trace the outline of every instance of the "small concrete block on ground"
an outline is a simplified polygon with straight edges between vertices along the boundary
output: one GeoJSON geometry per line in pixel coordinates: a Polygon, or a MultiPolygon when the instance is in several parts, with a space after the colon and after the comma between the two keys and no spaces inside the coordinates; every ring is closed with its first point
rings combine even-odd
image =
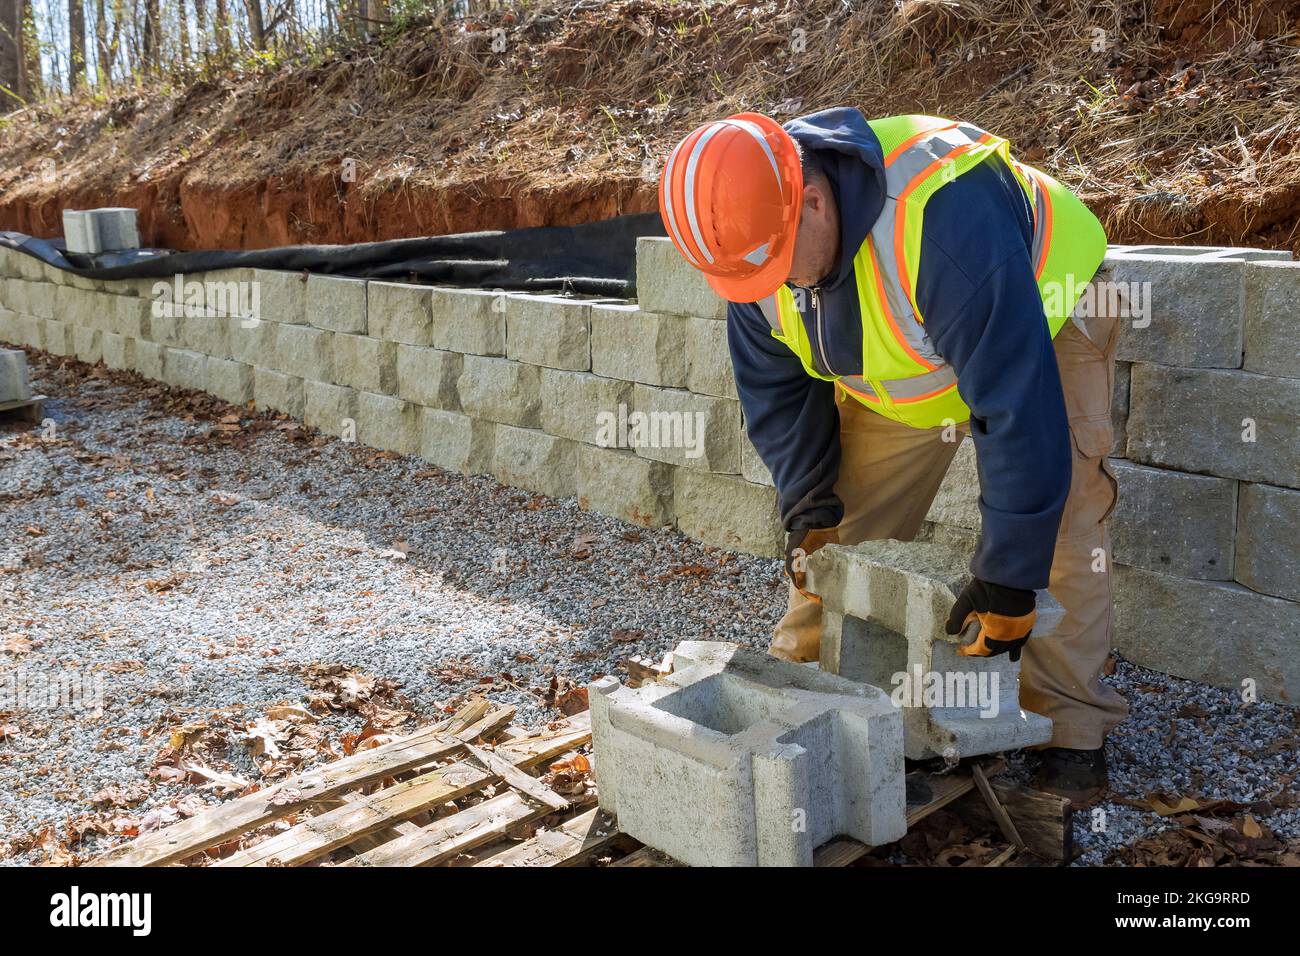
{"type": "Polygon", "coordinates": [[[602,678],[588,688],[601,808],[616,816],[622,831],[686,864],[704,866],[811,866],[815,848],[841,834],[873,846],[894,841],[906,832],[901,719],[884,692],[735,645],[715,642],[683,642],[673,653],[674,673],[635,689],[622,687],[615,677],[602,678]]]}
{"type": "Polygon", "coordinates": [[[0,402],[23,401],[32,396],[25,352],[19,349],[0,349],[0,402]]]}

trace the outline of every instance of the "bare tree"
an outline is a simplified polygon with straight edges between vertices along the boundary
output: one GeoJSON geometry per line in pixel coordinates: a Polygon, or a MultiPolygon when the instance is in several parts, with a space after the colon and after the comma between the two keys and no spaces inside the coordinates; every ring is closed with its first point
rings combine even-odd
{"type": "Polygon", "coordinates": [[[220,53],[229,54],[232,46],[231,42],[230,17],[226,0],[215,0],[216,12],[215,25],[215,32],[217,47],[220,53]]]}
{"type": "Polygon", "coordinates": [[[86,36],[85,13],[82,0],[68,0],[68,21],[69,51],[68,84],[70,92],[85,85],[86,73],[86,36]]]}
{"type": "Polygon", "coordinates": [[[162,39],[161,22],[160,0],[145,0],[145,13],[141,43],[142,62],[145,70],[152,73],[158,72],[161,64],[161,43],[162,39]]]}
{"type": "Polygon", "coordinates": [[[22,68],[21,0],[0,0],[0,112],[5,112],[20,105],[22,101],[19,91],[22,68]]]}
{"type": "Polygon", "coordinates": [[[247,12],[249,29],[254,50],[262,51],[266,50],[266,37],[261,0],[243,0],[247,12]]]}

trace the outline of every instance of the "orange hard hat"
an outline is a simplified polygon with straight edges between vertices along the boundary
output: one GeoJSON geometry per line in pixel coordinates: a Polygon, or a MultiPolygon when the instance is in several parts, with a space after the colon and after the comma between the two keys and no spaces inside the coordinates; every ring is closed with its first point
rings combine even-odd
{"type": "Polygon", "coordinates": [[[775,121],[758,113],[741,113],[698,127],[671,151],[660,178],[659,197],[660,212],[674,246],[693,266],[703,272],[714,291],[731,302],[753,302],[772,294],[788,279],[802,203],[803,180],[798,151],[790,135],[775,121]]]}

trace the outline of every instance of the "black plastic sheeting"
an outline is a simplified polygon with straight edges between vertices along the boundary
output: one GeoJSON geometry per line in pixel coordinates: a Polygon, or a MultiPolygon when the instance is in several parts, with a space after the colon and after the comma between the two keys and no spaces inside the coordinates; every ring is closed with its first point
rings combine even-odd
{"type": "Polygon", "coordinates": [[[67,253],[62,240],[42,240],[14,232],[0,232],[0,244],[34,256],[57,268],[91,279],[120,279],[162,277],[240,267],[286,270],[365,278],[418,281],[427,284],[519,291],[556,292],[622,298],[635,297],[635,249],[637,237],[666,235],[658,213],[646,213],[566,227],[543,227],[396,240],[352,245],[302,245],[259,250],[175,252],[163,249],[144,249],[91,256],[67,253]]]}

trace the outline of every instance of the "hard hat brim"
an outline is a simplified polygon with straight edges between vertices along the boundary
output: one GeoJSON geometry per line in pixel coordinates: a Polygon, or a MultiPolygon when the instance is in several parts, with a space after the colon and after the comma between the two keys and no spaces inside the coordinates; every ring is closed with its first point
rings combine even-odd
{"type": "Polygon", "coordinates": [[[794,252],[795,241],[783,242],[783,250],[750,275],[739,278],[711,276],[706,273],[705,277],[712,289],[720,296],[729,302],[746,303],[756,302],[773,294],[788,280],[794,252]]]}

